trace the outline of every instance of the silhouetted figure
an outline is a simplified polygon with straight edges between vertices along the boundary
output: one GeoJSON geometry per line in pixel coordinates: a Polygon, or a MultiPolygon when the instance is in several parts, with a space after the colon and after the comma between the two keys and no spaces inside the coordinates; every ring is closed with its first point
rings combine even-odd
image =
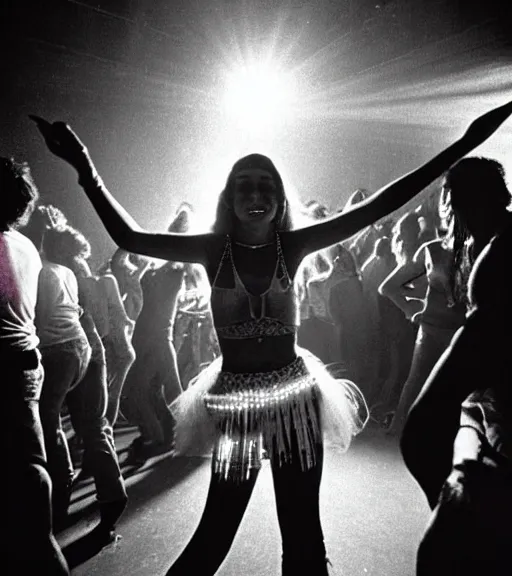
{"type": "Polygon", "coordinates": [[[465,324],[456,334],[447,350],[436,365],[409,414],[402,437],[401,448],[407,466],[424,491],[434,513],[418,552],[418,576],[454,574],[496,576],[511,572],[510,545],[512,538],[512,372],[509,337],[512,320],[510,303],[511,283],[505,267],[512,257],[512,214],[507,210],[511,197],[505,183],[503,169],[499,163],[485,158],[465,158],[448,171],[444,180],[444,191],[452,212],[455,261],[452,277],[454,294],[459,301],[467,304],[468,311],[465,324]]]}
{"type": "Polygon", "coordinates": [[[48,473],[39,406],[44,377],[35,326],[35,308],[37,299],[38,279],[42,266],[40,257],[34,244],[17,230],[29,221],[38,197],[38,192],[27,164],[19,164],[10,159],[0,157],[0,196],[3,200],[0,215],[0,366],[2,386],[5,391],[2,434],[7,439],[7,452],[5,460],[4,473],[7,478],[6,498],[7,502],[6,540],[8,573],[13,574],[46,574],[54,576],[69,575],[69,569],[53,533],[51,506],[51,481],[48,473]]]}

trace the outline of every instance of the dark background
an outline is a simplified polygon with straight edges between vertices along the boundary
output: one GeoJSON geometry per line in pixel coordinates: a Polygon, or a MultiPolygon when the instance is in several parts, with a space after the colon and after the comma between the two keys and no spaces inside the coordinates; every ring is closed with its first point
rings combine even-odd
{"type": "MultiPolygon", "coordinates": [[[[27,115],[32,113],[69,122],[85,142],[109,188],[142,226],[155,230],[164,227],[182,200],[193,202],[204,227],[211,221],[216,198],[232,162],[245,151],[242,136],[226,129],[227,121],[222,105],[225,72],[235,60],[268,48],[299,79],[300,93],[292,118],[277,130],[266,150],[276,157],[288,185],[302,200],[317,199],[334,208],[341,207],[357,186],[374,190],[424,161],[461,133],[473,117],[512,97],[512,2],[431,0],[372,1],[292,0],[285,1],[181,0],[136,0],[32,1],[20,0],[1,3],[1,65],[0,154],[29,161],[44,200],[61,206],[92,241],[95,264],[107,256],[114,247],[77,184],[75,172],[49,154],[27,115]]],[[[476,152],[497,157],[512,172],[511,122],[476,152]]]]}

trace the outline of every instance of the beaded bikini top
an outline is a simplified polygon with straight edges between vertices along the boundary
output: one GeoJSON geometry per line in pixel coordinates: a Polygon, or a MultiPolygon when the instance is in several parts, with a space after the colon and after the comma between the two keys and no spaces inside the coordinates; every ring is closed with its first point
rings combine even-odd
{"type": "Polygon", "coordinates": [[[233,258],[231,243],[231,239],[228,234],[224,251],[212,286],[211,301],[211,306],[214,323],[218,336],[224,338],[241,339],[292,334],[296,333],[299,323],[299,315],[298,298],[292,281],[287,270],[282,252],[279,236],[276,234],[277,257],[276,266],[269,287],[262,294],[254,295],[247,290],[237,271],[233,258]],[[224,266],[231,266],[234,283],[233,288],[224,288],[216,285],[221,271],[224,266]]]}

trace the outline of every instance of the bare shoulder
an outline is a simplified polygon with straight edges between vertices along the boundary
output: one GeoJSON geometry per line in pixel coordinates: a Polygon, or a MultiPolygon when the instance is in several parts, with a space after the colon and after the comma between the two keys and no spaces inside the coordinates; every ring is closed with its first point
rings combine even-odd
{"type": "Polygon", "coordinates": [[[279,235],[286,267],[291,278],[294,278],[302,261],[307,254],[306,253],[297,231],[281,231],[279,235]]]}
{"type": "Polygon", "coordinates": [[[198,263],[203,265],[208,277],[211,282],[215,276],[224,252],[228,238],[227,235],[221,234],[212,234],[209,234],[208,240],[205,245],[205,261],[198,263]]]}

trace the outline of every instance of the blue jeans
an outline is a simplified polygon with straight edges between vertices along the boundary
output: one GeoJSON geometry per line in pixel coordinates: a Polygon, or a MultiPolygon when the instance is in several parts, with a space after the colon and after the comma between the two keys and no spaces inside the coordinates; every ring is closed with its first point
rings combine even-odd
{"type": "Polygon", "coordinates": [[[60,576],[69,575],[69,569],[52,531],[51,496],[51,481],[46,466],[46,457],[39,411],[39,403],[44,375],[39,352],[34,350],[26,352],[0,352],[0,368],[7,393],[6,414],[2,421],[7,423],[8,465],[6,472],[8,479],[8,514],[7,531],[9,535],[7,543],[9,573],[30,574],[42,573],[60,576]],[[30,542],[30,552],[26,553],[26,544],[30,542]]]}

